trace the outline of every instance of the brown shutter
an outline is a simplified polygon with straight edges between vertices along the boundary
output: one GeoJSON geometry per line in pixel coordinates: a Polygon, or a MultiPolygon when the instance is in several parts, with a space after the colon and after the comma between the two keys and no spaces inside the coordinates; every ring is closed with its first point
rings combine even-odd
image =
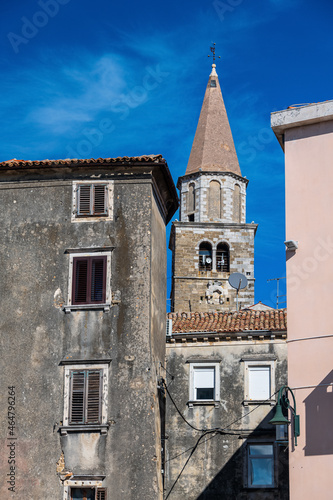
{"type": "Polygon", "coordinates": [[[85,423],[101,423],[101,392],[102,374],[102,370],[87,371],[86,402],[86,418],[85,423]]]}
{"type": "Polygon", "coordinates": [[[77,424],[84,423],[84,405],[85,381],[85,371],[71,371],[71,386],[70,409],[70,424],[76,423],[77,424]]]}
{"type": "Polygon", "coordinates": [[[73,291],[72,295],[74,299],[72,304],[84,304],[88,302],[88,258],[74,258],[73,260],[74,268],[73,291]]]}
{"type": "Polygon", "coordinates": [[[91,215],[91,197],[92,185],[79,185],[78,190],[78,215],[91,215]]]}
{"type": "Polygon", "coordinates": [[[97,495],[96,499],[99,500],[107,500],[107,492],[106,488],[97,488],[97,495]]]}
{"type": "Polygon", "coordinates": [[[107,256],[90,257],[77,257],[73,258],[73,274],[72,301],[73,305],[96,304],[101,304],[106,302],[106,280],[107,256]]]}
{"type": "Polygon", "coordinates": [[[105,215],[107,214],[106,209],[106,185],[98,184],[97,184],[93,186],[94,190],[94,199],[93,214],[96,215],[105,215]]]}
{"type": "Polygon", "coordinates": [[[99,302],[101,303],[105,302],[106,290],[106,269],[107,257],[101,257],[99,258],[92,258],[91,271],[91,302],[95,303],[99,302]]]}

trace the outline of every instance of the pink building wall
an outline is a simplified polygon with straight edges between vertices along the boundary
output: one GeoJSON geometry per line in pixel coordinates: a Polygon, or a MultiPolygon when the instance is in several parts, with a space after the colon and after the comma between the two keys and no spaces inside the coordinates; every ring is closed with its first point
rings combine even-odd
{"type": "Polygon", "coordinates": [[[286,208],[286,240],[295,240],[299,243],[297,251],[286,251],[287,271],[288,345],[288,383],[296,398],[297,412],[300,416],[300,435],[297,448],[290,445],[290,500],[333,499],[333,391],[333,356],[333,102],[328,102],[272,113],[272,128],[283,146],[285,154],[286,208]]]}

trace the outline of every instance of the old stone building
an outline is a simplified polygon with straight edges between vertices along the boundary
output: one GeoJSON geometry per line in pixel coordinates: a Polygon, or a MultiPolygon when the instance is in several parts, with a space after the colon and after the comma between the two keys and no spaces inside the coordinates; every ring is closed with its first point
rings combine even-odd
{"type": "Polygon", "coordinates": [[[273,417],[277,391],[287,382],[286,311],[272,309],[260,303],[254,306],[254,238],[257,227],[255,223],[247,224],[245,216],[247,179],[242,177],[215,68],[213,63],[186,172],[178,181],[181,201],[180,220],[173,223],[170,244],[173,253],[172,312],[168,316],[166,389],[167,394],[166,443],[165,473],[166,477],[166,500],[288,500],[288,455],[285,442],[282,446],[276,442],[276,430],[268,421],[273,417]],[[240,311],[236,311],[236,290],[229,285],[229,276],[236,272],[246,275],[248,286],[239,292],[240,311]]]}
{"type": "Polygon", "coordinates": [[[177,186],[180,191],[180,220],[173,222],[170,241],[170,247],[173,253],[173,276],[171,297],[172,311],[224,311],[236,309],[236,291],[229,284],[228,279],[231,273],[238,272],[244,274],[248,281],[248,286],[239,292],[239,306],[244,307],[254,303],[254,238],[257,227],[254,223],[246,224],[246,188],[249,180],[242,177],[214,63],[207,86],[196,132],[187,168],[184,176],[179,178],[177,186]]]}
{"type": "Polygon", "coordinates": [[[0,163],[0,197],[3,216],[0,225],[1,292],[0,345],[1,412],[0,417],[2,459],[0,463],[0,490],[2,498],[25,498],[29,500],[79,500],[163,499],[161,432],[164,400],[158,387],[163,370],[165,350],[166,259],[165,226],[177,208],[179,199],[165,160],[160,155],[130,158],[77,160],[13,161],[0,163]]]}
{"type": "Polygon", "coordinates": [[[168,395],[167,399],[166,440],[166,500],[285,500],[289,499],[288,486],[288,446],[276,443],[276,429],[268,422],[274,415],[277,392],[287,381],[286,310],[262,311],[248,311],[229,313],[169,313],[169,333],[167,337],[167,367],[166,384],[168,395]]]}

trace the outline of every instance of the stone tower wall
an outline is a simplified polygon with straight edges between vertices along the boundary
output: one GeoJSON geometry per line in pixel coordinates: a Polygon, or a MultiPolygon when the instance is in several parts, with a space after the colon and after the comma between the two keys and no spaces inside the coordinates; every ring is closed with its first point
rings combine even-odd
{"type": "Polygon", "coordinates": [[[173,226],[174,256],[174,286],[173,290],[174,306],[174,312],[193,310],[191,311],[208,311],[212,310],[225,311],[236,309],[236,291],[228,284],[228,279],[231,273],[238,272],[244,274],[248,280],[248,287],[239,293],[239,307],[245,307],[254,304],[254,237],[257,225],[253,224],[224,224],[214,223],[206,224],[175,222],[173,226]],[[216,248],[219,243],[227,243],[229,247],[230,265],[230,272],[221,272],[216,270],[216,266],[212,264],[212,270],[205,270],[199,269],[199,246],[204,240],[212,244],[213,264],[216,257],[216,248]]]}
{"type": "Polygon", "coordinates": [[[228,173],[198,173],[181,179],[180,191],[181,195],[180,220],[183,222],[189,222],[191,214],[195,222],[211,222],[215,221],[224,222],[236,222],[245,223],[246,217],[246,192],[247,180],[235,175],[228,173]],[[240,191],[240,220],[235,220],[235,191],[238,184],[240,191]],[[220,183],[220,194],[219,199],[212,197],[212,193],[210,189],[211,182],[220,183]],[[195,210],[193,213],[192,203],[189,198],[190,185],[194,185],[195,206],[195,210]],[[212,203],[219,204],[220,208],[214,207],[212,208],[212,203]],[[216,215],[211,215],[213,211],[216,215]],[[216,216],[218,211],[220,216],[216,216]]]}

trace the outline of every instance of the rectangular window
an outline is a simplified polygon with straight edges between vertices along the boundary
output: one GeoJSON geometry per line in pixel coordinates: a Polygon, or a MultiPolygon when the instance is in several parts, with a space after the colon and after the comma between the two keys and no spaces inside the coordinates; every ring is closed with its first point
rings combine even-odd
{"type": "Polygon", "coordinates": [[[92,430],[107,434],[108,428],[108,378],[109,364],[111,360],[106,359],[102,360],[95,360],[93,364],[84,361],[76,362],[72,362],[66,359],[61,363],[65,365],[64,378],[64,399],[63,424],[60,429],[61,435],[79,431],[92,430]]]}
{"type": "Polygon", "coordinates": [[[110,220],[113,216],[112,212],[113,200],[113,181],[99,181],[91,182],[83,181],[81,182],[74,182],[73,187],[73,202],[72,221],[86,221],[95,218],[102,218],[110,220]]]}
{"type": "Polygon", "coordinates": [[[106,184],[78,184],[78,191],[77,216],[102,216],[107,215],[107,208],[106,199],[107,201],[106,191],[107,187],[106,184]]]}
{"type": "Polygon", "coordinates": [[[270,398],[271,382],[270,366],[262,366],[248,366],[249,374],[248,372],[249,386],[249,400],[265,400],[270,398]]]}
{"type": "Polygon", "coordinates": [[[105,303],[106,299],[106,274],[107,256],[95,256],[85,257],[73,257],[72,301],[73,305],[77,305],[105,303]]]}
{"type": "Polygon", "coordinates": [[[194,400],[215,400],[215,367],[195,367],[194,372],[194,400]]]}
{"type": "Polygon", "coordinates": [[[190,363],[190,402],[206,402],[210,401],[214,402],[219,400],[219,363],[190,363]]]}
{"type": "Polygon", "coordinates": [[[107,500],[106,492],[106,488],[98,488],[92,487],[86,486],[88,487],[80,488],[70,488],[70,500],[107,500]]]}
{"type": "Polygon", "coordinates": [[[255,404],[259,402],[272,405],[275,404],[275,360],[271,359],[249,359],[243,358],[245,365],[244,404],[255,404]]]}
{"type": "Polygon", "coordinates": [[[273,444],[262,444],[257,443],[248,445],[248,487],[274,487],[274,451],[273,444]]]}
{"type": "Polygon", "coordinates": [[[72,424],[101,424],[101,403],[102,381],[102,370],[74,370],[70,372],[70,400],[69,423],[72,424]]]}

